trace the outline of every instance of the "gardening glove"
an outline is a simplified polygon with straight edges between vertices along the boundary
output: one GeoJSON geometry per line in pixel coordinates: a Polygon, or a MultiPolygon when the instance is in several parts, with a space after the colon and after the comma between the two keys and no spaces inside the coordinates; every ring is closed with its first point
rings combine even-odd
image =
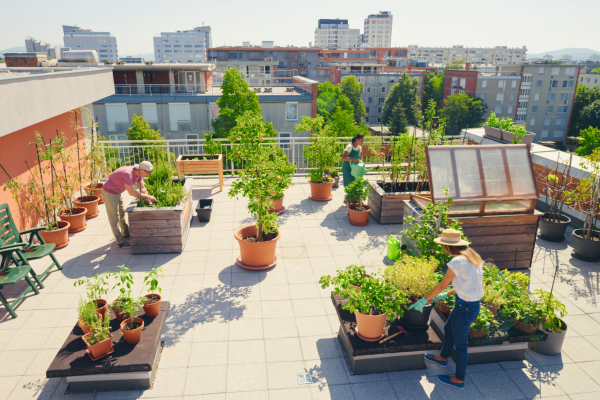
{"type": "Polygon", "coordinates": [[[441,293],[433,298],[432,301],[432,302],[441,301],[447,298],[448,296],[446,292],[442,293],[441,293]]]}
{"type": "Polygon", "coordinates": [[[423,309],[427,303],[427,301],[424,296],[417,302],[408,307],[410,308],[408,309],[414,309],[420,312],[423,312],[423,309]]]}

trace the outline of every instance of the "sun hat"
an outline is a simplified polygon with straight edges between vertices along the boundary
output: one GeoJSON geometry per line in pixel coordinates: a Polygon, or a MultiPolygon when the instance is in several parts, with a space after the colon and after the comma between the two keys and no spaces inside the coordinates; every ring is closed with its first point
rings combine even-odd
{"type": "Polygon", "coordinates": [[[153,165],[148,161],[143,161],[138,164],[135,164],[134,167],[136,169],[144,170],[150,172],[152,172],[153,168],[153,165]]]}
{"type": "Polygon", "coordinates": [[[458,231],[450,228],[448,229],[444,229],[440,237],[434,239],[434,242],[444,245],[453,246],[468,246],[469,243],[466,241],[461,239],[461,233],[458,231]]]}

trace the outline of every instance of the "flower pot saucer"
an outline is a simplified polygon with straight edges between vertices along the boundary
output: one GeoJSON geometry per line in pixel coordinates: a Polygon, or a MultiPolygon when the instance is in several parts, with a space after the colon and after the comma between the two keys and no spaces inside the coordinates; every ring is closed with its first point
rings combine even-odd
{"type": "Polygon", "coordinates": [[[579,259],[585,261],[591,262],[595,262],[600,261],[600,258],[595,258],[595,259],[579,256],[581,255],[576,254],[574,250],[571,252],[571,256],[579,259]]]}
{"type": "Polygon", "coordinates": [[[114,347],[112,350],[102,355],[97,358],[94,358],[89,351],[90,350],[86,350],[86,352],[93,361],[96,361],[102,358],[115,352],[114,347]]]}
{"type": "Polygon", "coordinates": [[[540,234],[539,233],[538,237],[544,240],[555,242],[561,242],[565,240],[565,236],[564,236],[560,239],[556,239],[547,237],[540,234]]]}
{"type": "Polygon", "coordinates": [[[87,227],[87,223],[85,223],[85,225],[81,228],[76,229],[72,230],[68,230],[68,233],[77,233],[82,231],[86,229],[87,227]]]}
{"type": "Polygon", "coordinates": [[[331,196],[327,198],[317,198],[310,196],[309,195],[309,199],[316,201],[328,201],[332,200],[333,197],[331,196]]]}
{"type": "Polygon", "coordinates": [[[357,329],[355,329],[355,332],[358,337],[362,340],[369,342],[376,342],[382,339],[385,335],[385,327],[383,331],[382,330],[382,334],[380,337],[372,339],[373,338],[368,338],[361,336],[357,329]]]}
{"type": "Polygon", "coordinates": [[[69,238],[68,241],[64,244],[55,246],[55,250],[64,248],[65,247],[69,244],[70,240],[69,238]]]}
{"type": "Polygon", "coordinates": [[[89,219],[97,217],[99,214],[99,210],[97,213],[90,216],[87,216],[86,214],[86,219],[89,219]]]}
{"type": "Polygon", "coordinates": [[[269,211],[270,214],[273,213],[281,214],[282,213],[285,211],[285,207],[283,205],[282,208],[279,210],[269,211]]]}
{"type": "Polygon", "coordinates": [[[429,323],[423,326],[414,326],[407,324],[401,320],[399,318],[398,322],[404,327],[408,329],[415,330],[426,330],[430,327],[429,323]]]}
{"type": "Polygon", "coordinates": [[[363,224],[356,223],[350,220],[349,219],[350,224],[354,225],[355,226],[364,226],[368,225],[368,221],[365,223],[361,223],[363,224]]]}
{"type": "Polygon", "coordinates": [[[273,262],[267,265],[258,267],[249,266],[242,263],[241,256],[242,255],[238,256],[236,260],[236,264],[242,268],[249,270],[259,271],[260,270],[265,270],[271,268],[275,266],[278,260],[278,258],[275,254],[275,258],[273,262]]]}

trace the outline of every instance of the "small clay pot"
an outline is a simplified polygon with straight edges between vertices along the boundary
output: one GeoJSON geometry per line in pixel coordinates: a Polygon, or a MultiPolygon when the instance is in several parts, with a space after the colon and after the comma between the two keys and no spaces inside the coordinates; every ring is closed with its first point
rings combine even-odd
{"type": "Polygon", "coordinates": [[[536,332],[540,325],[541,324],[537,324],[536,326],[529,325],[531,324],[524,323],[520,321],[517,321],[514,327],[519,331],[525,333],[530,334],[536,332]]]}
{"type": "Polygon", "coordinates": [[[283,201],[284,197],[280,198],[282,199],[277,200],[273,200],[274,204],[273,209],[272,207],[269,211],[269,213],[280,213],[284,211],[285,209],[285,207],[283,205],[283,201]]]}
{"type": "Polygon", "coordinates": [[[158,297],[158,301],[151,304],[148,304],[144,303],[143,308],[146,316],[152,318],[156,317],[158,315],[160,307],[162,300],[160,295],[158,294],[148,294],[144,296],[147,298],[154,298],[158,297]]]}
{"type": "Polygon", "coordinates": [[[471,328],[468,335],[476,339],[480,339],[486,336],[486,333],[482,331],[474,330],[476,329],[471,328]]]}
{"type": "Polygon", "coordinates": [[[451,313],[451,309],[443,303],[441,301],[439,304],[439,310],[443,313],[447,315],[449,315],[451,313]]]}
{"type": "Polygon", "coordinates": [[[117,300],[114,300],[111,304],[111,308],[113,311],[118,321],[121,322],[125,319],[126,315],[127,314],[121,314],[120,312],[120,308],[114,308],[114,304],[115,304],[117,300]]]}
{"type": "Polygon", "coordinates": [[[97,217],[99,213],[98,208],[99,196],[85,196],[83,197],[79,197],[73,200],[73,204],[79,207],[83,207],[87,209],[86,218],[87,219],[93,218],[97,217]]]}
{"type": "Polygon", "coordinates": [[[84,324],[82,319],[79,319],[78,321],[78,325],[82,330],[84,335],[90,332],[91,328],[91,325],[86,325],[84,324]]]}
{"type": "Polygon", "coordinates": [[[90,345],[87,340],[87,338],[91,333],[81,336],[86,345],[88,349],[88,355],[95,361],[113,352],[112,343],[113,336],[111,333],[109,338],[93,345],[90,345]]]}
{"type": "Polygon", "coordinates": [[[493,315],[497,315],[497,313],[500,309],[501,307],[494,306],[489,304],[484,304],[485,307],[489,309],[489,311],[491,311],[493,315]]]}
{"type": "Polygon", "coordinates": [[[83,207],[72,207],[73,214],[69,214],[68,210],[63,210],[59,215],[60,219],[69,223],[70,225],[68,232],[71,233],[76,233],[85,230],[87,225],[86,221],[86,217],[87,209],[83,207]]]}
{"type": "Polygon", "coordinates": [[[133,323],[139,323],[142,325],[137,328],[132,330],[125,330],[124,327],[125,325],[131,323],[129,318],[121,322],[120,327],[125,339],[128,344],[137,344],[141,340],[142,332],[144,325],[144,321],[140,318],[135,318],[133,323]]]}
{"type": "Polygon", "coordinates": [[[69,222],[63,221],[58,221],[56,222],[58,229],[50,231],[48,230],[44,230],[40,231],[40,234],[46,243],[48,244],[52,243],[56,245],[54,249],[59,249],[63,248],[67,246],[69,242],[68,231],[70,226],[69,222]]]}
{"type": "Polygon", "coordinates": [[[97,311],[102,317],[103,319],[103,321],[106,316],[108,309],[108,304],[106,300],[102,299],[93,300],[97,307],[97,311]]]}
{"type": "MultiPolygon", "coordinates": [[[[101,191],[103,186],[103,183],[98,183],[96,186],[96,187],[93,192],[93,196],[95,196],[99,197],[99,203],[97,204],[104,204],[104,202],[101,195],[101,191]]],[[[84,190],[89,192],[90,190],[91,183],[89,183],[84,186],[84,190]]]]}

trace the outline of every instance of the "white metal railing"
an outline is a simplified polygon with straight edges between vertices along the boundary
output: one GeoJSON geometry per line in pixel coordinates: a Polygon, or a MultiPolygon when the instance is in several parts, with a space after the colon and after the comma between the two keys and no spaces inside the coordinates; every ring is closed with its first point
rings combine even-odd
{"type": "MultiPolygon", "coordinates": [[[[115,84],[115,95],[148,95],[152,96],[157,95],[211,95],[220,96],[222,92],[221,86],[217,85],[195,84],[115,84]]],[[[298,93],[303,94],[310,93],[310,90],[292,82],[288,81],[284,83],[273,83],[274,78],[270,78],[272,83],[268,84],[252,84],[250,87],[256,91],[260,90],[261,95],[280,95],[288,93],[298,93]]]]}

